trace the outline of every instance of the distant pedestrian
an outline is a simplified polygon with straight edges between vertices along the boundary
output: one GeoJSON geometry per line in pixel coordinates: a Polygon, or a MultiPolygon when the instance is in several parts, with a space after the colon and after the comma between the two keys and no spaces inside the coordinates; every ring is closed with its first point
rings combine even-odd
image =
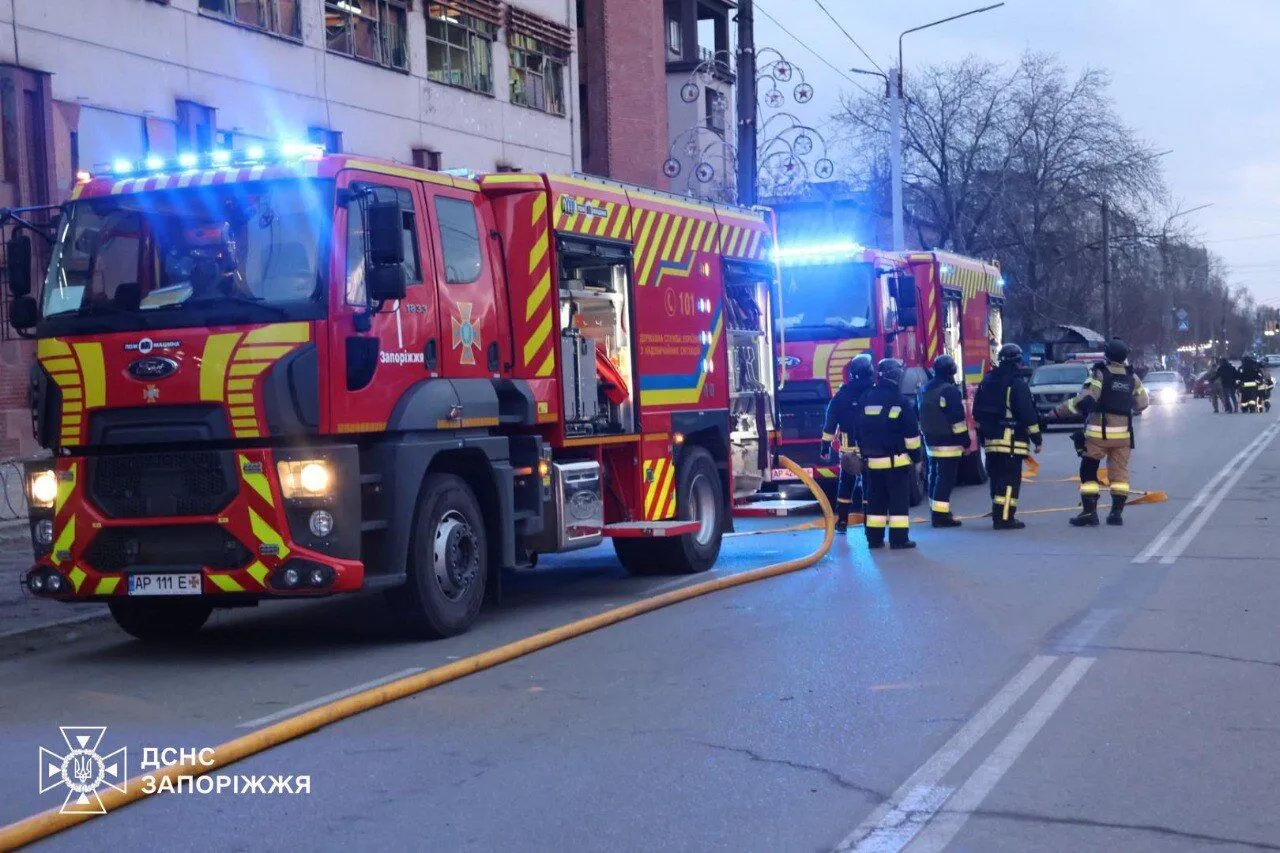
{"type": "Polygon", "coordinates": [[[1227,413],[1235,413],[1238,409],[1237,387],[1239,380],[1239,370],[1225,357],[1219,361],[1217,374],[1222,387],[1223,401],[1227,413]]]}
{"type": "Polygon", "coordinates": [[[1214,413],[1220,413],[1220,405],[1225,408],[1226,404],[1226,400],[1223,389],[1222,381],[1219,375],[1219,368],[1215,366],[1209,369],[1203,377],[1207,385],[1207,390],[1211,400],[1214,413]]]}

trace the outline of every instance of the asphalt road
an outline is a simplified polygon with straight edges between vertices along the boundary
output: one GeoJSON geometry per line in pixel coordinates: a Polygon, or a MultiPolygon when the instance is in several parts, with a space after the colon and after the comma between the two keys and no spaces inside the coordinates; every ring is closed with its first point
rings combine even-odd
{"type": "MultiPolygon", "coordinates": [[[[1121,850],[1280,849],[1280,631],[1280,581],[1274,574],[1280,519],[1270,517],[1280,486],[1275,416],[1212,415],[1205,400],[1143,416],[1131,479],[1136,489],[1164,489],[1168,503],[1131,508],[1125,528],[1071,529],[1065,511],[1026,514],[1027,531],[999,534],[978,520],[957,531],[915,530],[919,552],[872,554],[852,535],[815,568],[663,609],[356,717],[237,764],[228,774],[310,774],[311,795],[168,795],[144,801],[44,842],[46,849],[286,850],[301,849],[818,851],[822,850],[1121,850]]],[[[143,746],[213,746],[315,702],[388,677],[430,667],[654,592],[671,581],[627,579],[605,548],[569,557],[521,580],[508,603],[463,638],[424,644],[395,641],[376,598],[271,607],[221,616],[194,646],[151,650],[98,622],[0,641],[0,823],[61,803],[60,794],[36,794],[36,748],[62,749],[57,725],[108,726],[102,751],[128,745],[134,773],[143,746]]],[[[1075,504],[1075,457],[1065,436],[1053,435],[1038,480],[1023,489],[1024,512],[1075,504]]],[[[730,539],[717,573],[734,572],[811,551],[819,534],[804,532],[730,539]]],[[[959,491],[960,512],[981,513],[989,506],[981,489],[959,491]]]]}

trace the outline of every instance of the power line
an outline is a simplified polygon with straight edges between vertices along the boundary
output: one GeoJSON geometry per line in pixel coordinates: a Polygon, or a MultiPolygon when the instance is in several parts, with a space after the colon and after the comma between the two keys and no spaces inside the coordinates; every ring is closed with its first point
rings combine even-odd
{"type": "Polygon", "coordinates": [[[878,71],[882,74],[886,73],[873,58],[835,17],[826,7],[821,0],[814,0],[819,9],[836,25],[845,36],[862,54],[872,65],[878,71]]]}
{"type": "Polygon", "coordinates": [[[815,51],[784,26],[766,10],[757,4],[754,8],[762,14],[795,42],[853,86],[869,96],[874,97],[872,93],[836,66],[815,51]]]}

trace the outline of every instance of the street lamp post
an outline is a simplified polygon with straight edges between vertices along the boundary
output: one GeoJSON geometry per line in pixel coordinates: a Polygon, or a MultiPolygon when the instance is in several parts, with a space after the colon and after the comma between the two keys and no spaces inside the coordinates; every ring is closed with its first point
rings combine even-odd
{"type": "Polygon", "coordinates": [[[904,120],[905,98],[903,87],[903,40],[907,35],[963,18],[992,10],[1004,6],[1003,2],[975,9],[905,30],[898,37],[898,65],[888,77],[890,105],[892,113],[891,124],[891,181],[894,251],[905,250],[905,229],[903,203],[902,164],[902,133],[904,120]]]}

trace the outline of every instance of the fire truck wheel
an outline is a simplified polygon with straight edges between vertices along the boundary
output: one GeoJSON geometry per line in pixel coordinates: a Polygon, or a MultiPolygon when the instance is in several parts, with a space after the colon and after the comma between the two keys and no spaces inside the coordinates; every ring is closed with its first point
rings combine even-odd
{"type": "Polygon", "coordinates": [[[483,516],[477,499],[463,480],[451,474],[432,474],[424,482],[409,550],[408,582],[390,592],[390,600],[406,632],[416,638],[433,639],[455,635],[466,631],[477,617],[484,599],[488,576],[488,552],[483,516]]]}
{"type": "Polygon", "coordinates": [[[109,602],[108,608],[119,627],[132,636],[145,642],[172,641],[193,635],[205,624],[212,611],[212,605],[202,600],[190,600],[174,599],[143,601],[125,599],[109,602]]]}
{"type": "Polygon", "coordinates": [[[709,570],[718,557],[725,524],[725,501],[720,475],[709,453],[700,447],[689,447],[684,451],[676,476],[677,502],[677,518],[700,521],[699,528],[694,532],[673,538],[615,539],[615,550],[627,571],[636,575],[676,574],[693,574],[709,570]]]}

